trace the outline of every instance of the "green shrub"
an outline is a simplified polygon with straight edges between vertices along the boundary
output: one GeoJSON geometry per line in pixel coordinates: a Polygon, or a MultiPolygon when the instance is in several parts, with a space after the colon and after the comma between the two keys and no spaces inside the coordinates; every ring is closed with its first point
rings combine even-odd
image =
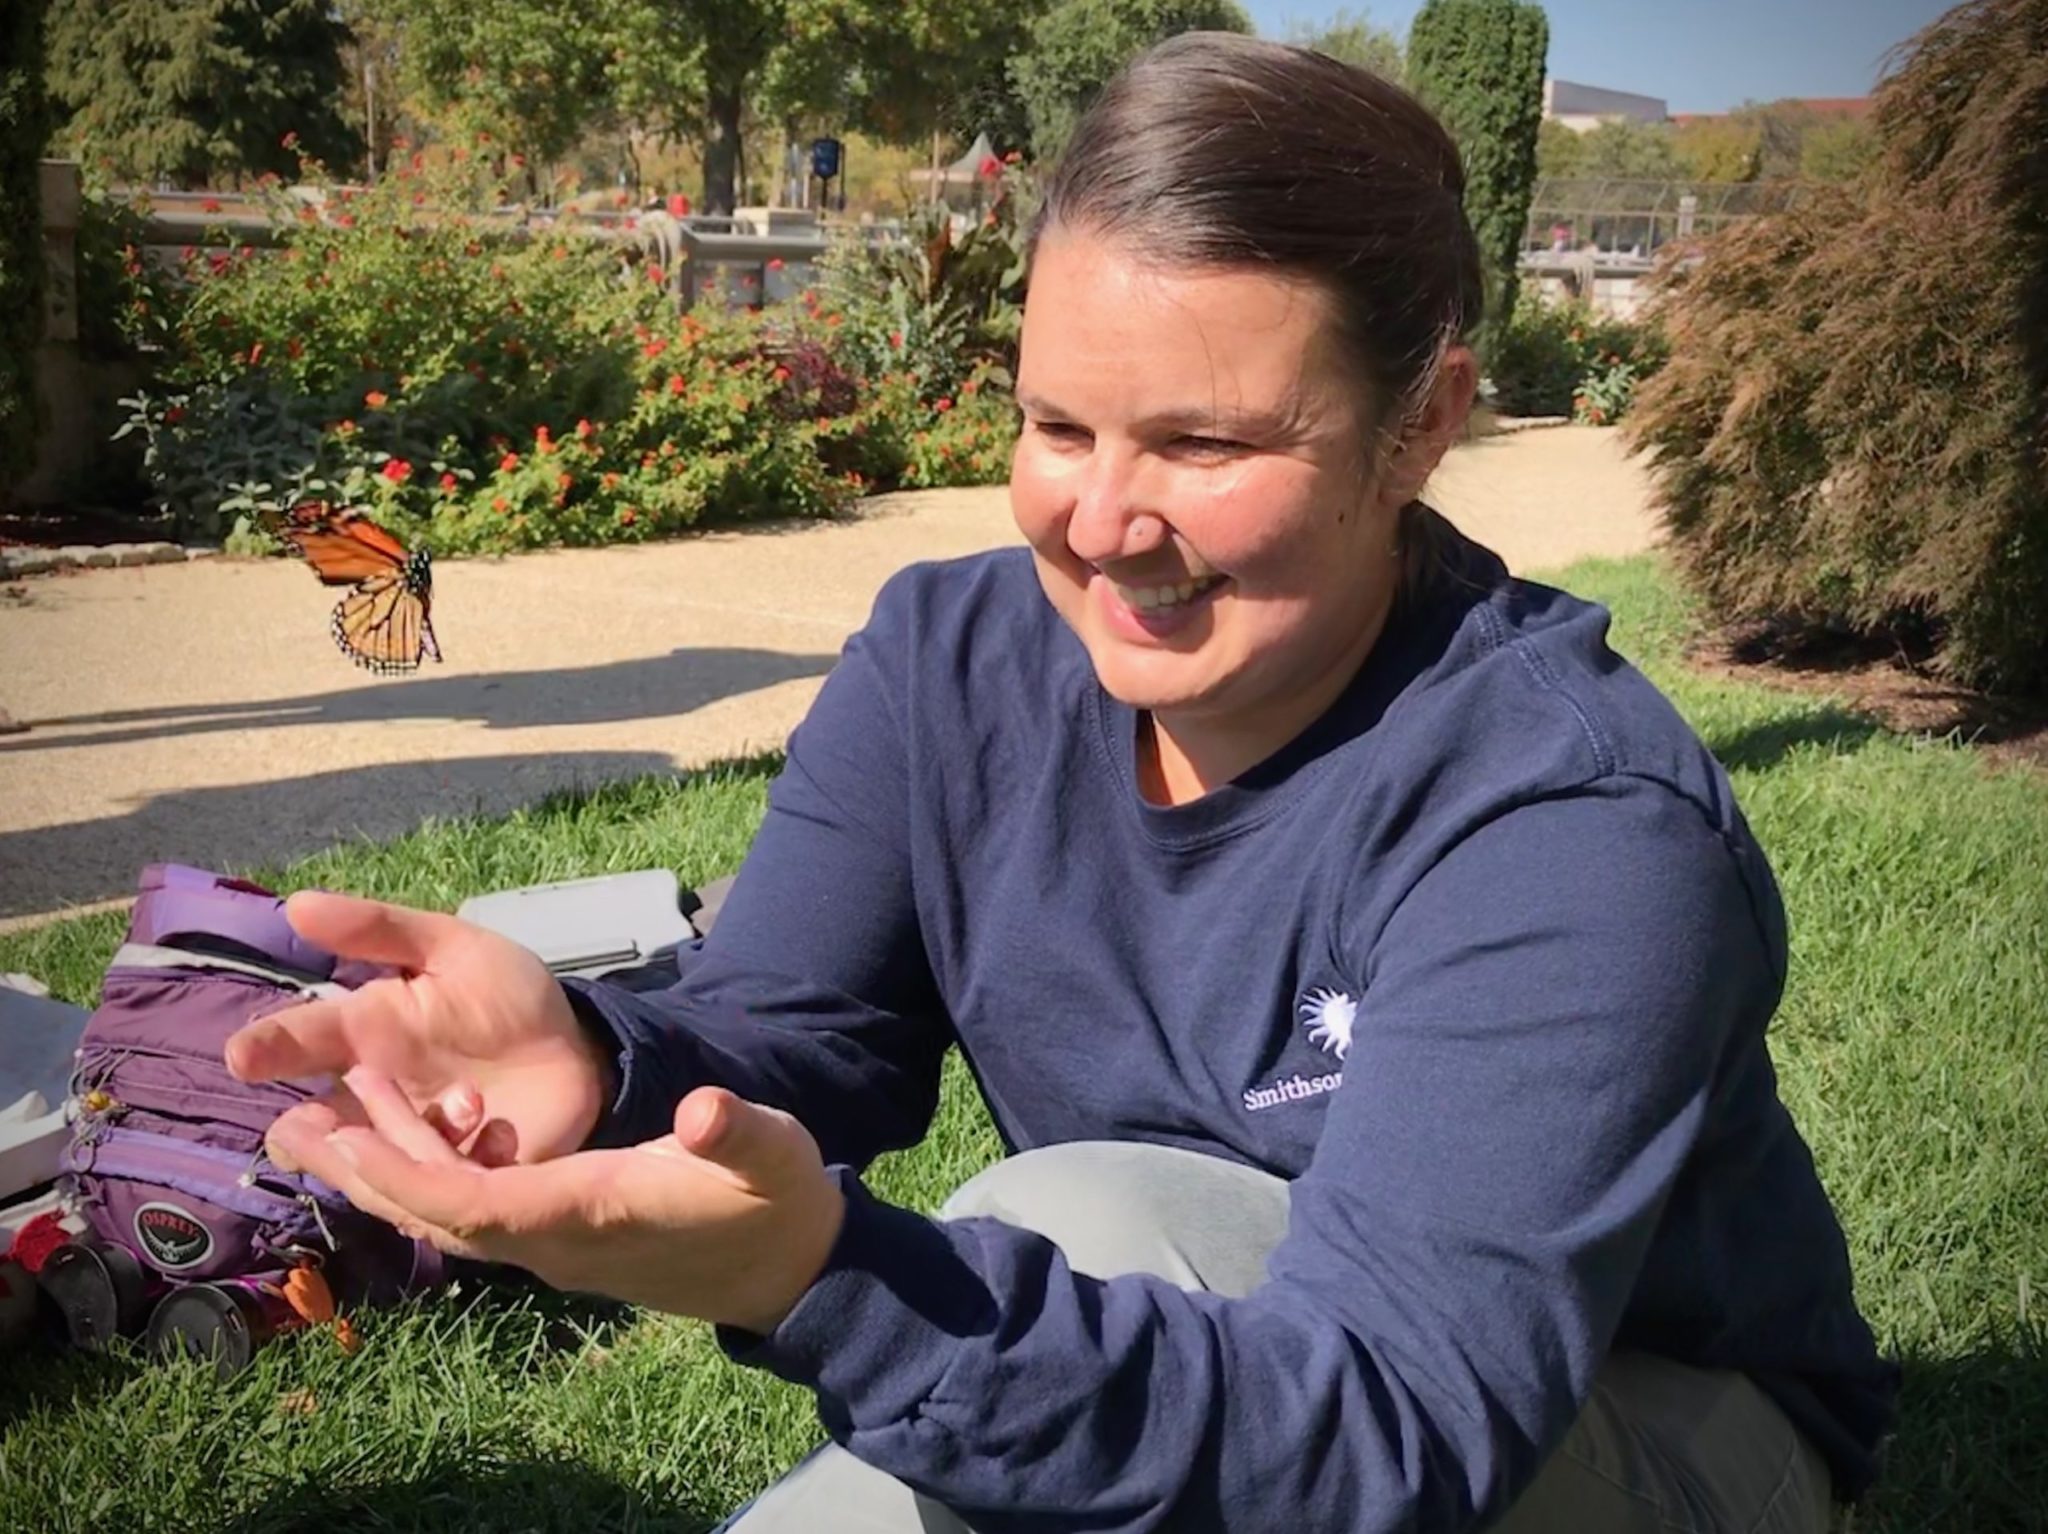
{"type": "MultiPolygon", "coordinates": [[[[165,329],[167,354],[152,388],[128,403],[154,494],[192,532],[255,548],[280,510],[311,499],[366,508],[404,538],[444,554],[640,539],[674,533],[703,519],[833,515],[866,490],[1001,478],[1010,428],[1000,389],[1008,376],[985,355],[1001,322],[999,288],[978,276],[1005,247],[1002,216],[952,249],[843,260],[834,286],[760,314],[708,304],[679,317],[659,284],[622,263],[616,249],[566,232],[513,237],[454,211],[489,199],[473,156],[400,163],[378,188],[319,206],[277,195],[286,243],[271,255],[219,243],[187,251],[165,329]]],[[[156,294],[135,300],[153,315],[156,294]]]]}
{"type": "Polygon", "coordinates": [[[1522,295],[1510,320],[1500,328],[1490,379],[1493,405],[1506,414],[1520,416],[1571,416],[1596,424],[1615,424],[1628,411],[1636,385],[1661,368],[1668,348],[1655,322],[1637,323],[1602,315],[1581,303],[1551,304],[1533,289],[1522,295]]]}
{"type": "Polygon", "coordinates": [[[1859,185],[1715,235],[1697,268],[1671,270],[1660,305],[1673,347],[1670,365],[1641,392],[1633,436],[1648,453],[1681,569],[1715,609],[1736,621],[1766,622],[1788,635],[1835,629],[1931,647],[1941,671],[1975,685],[2027,691],[2048,685],[2048,197],[2048,0],[1979,0],[1950,12],[1919,37],[1911,58],[1878,89],[1875,162],[1859,185]]]}

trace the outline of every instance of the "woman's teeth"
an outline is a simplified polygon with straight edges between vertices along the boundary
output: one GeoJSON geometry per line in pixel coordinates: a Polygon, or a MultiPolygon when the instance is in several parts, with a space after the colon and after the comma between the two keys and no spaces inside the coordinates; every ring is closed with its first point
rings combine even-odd
{"type": "Polygon", "coordinates": [[[1208,575],[1196,580],[1184,581],[1176,585],[1151,587],[1131,587],[1118,584],[1115,589],[1128,606],[1138,611],[1148,611],[1181,605],[1221,584],[1225,577],[1218,575],[1208,575]]]}

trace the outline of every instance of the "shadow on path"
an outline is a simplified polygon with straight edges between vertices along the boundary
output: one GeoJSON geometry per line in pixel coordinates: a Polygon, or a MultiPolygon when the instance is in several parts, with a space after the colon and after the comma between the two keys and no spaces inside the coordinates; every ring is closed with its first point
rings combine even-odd
{"type": "Polygon", "coordinates": [[[205,867],[274,866],[356,837],[385,839],[415,828],[424,817],[503,813],[555,791],[677,770],[670,755],[652,752],[567,752],[553,755],[489,756],[367,766],[271,782],[175,792],[149,798],[124,815],[0,834],[0,916],[24,915],[132,893],[137,872],[147,862],[172,859],[205,867]]]}
{"type": "Polygon", "coordinates": [[[475,720],[491,728],[587,724],[670,717],[790,680],[823,676],[836,663],[836,654],[795,655],[755,649],[683,649],[670,654],[577,668],[445,677],[428,675],[291,698],[149,707],[26,720],[33,732],[0,740],[0,754],[306,724],[347,724],[419,719],[475,720]]]}

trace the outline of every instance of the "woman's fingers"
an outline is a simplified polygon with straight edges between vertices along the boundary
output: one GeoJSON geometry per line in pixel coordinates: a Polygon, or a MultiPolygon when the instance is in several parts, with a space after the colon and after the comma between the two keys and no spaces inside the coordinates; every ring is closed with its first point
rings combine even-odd
{"type": "Polygon", "coordinates": [[[369,1125],[399,1150],[418,1162],[430,1165],[459,1164],[463,1158],[441,1129],[428,1120],[391,1078],[367,1067],[358,1066],[347,1072],[343,1082],[361,1105],[369,1125]]]}
{"type": "Polygon", "coordinates": [[[345,1010],[357,1000],[352,997],[309,1001],[263,1017],[244,1026],[228,1039],[223,1053],[230,1072],[241,1081],[259,1081],[339,1074],[355,1062],[345,1023],[345,1010]]]}
{"type": "Polygon", "coordinates": [[[415,974],[437,969],[449,946],[475,930],[453,916],[323,891],[303,891],[288,897],[284,911],[293,928],[309,941],[339,956],[393,965],[415,974]]]}
{"type": "Polygon", "coordinates": [[[458,1157],[452,1165],[422,1165],[371,1129],[350,1127],[337,1130],[308,1150],[308,1171],[344,1194],[355,1207],[452,1255],[488,1259],[489,1255],[472,1237],[487,1228],[485,1174],[468,1168],[458,1157]]]}
{"type": "Polygon", "coordinates": [[[465,1081],[450,1087],[421,1108],[422,1116],[430,1123],[447,1143],[459,1149],[477,1133],[484,1120],[484,1105],[481,1092],[473,1083],[465,1081]]]}

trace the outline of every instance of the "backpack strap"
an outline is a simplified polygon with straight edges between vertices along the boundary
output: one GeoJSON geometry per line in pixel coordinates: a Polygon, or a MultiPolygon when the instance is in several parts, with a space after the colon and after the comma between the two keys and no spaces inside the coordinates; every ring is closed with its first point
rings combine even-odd
{"type": "Polygon", "coordinates": [[[152,865],[146,872],[129,921],[129,942],[166,947],[181,938],[211,938],[231,942],[241,949],[268,958],[295,974],[325,981],[334,975],[335,957],[300,937],[285,918],[282,899],[260,888],[179,865],[152,865]]]}
{"type": "Polygon", "coordinates": [[[349,994],[346,987],[225,955],[131,941],[123,944],[114,955],[110,967],[140,969],[184,969],[245,974],[316,997],[329,998],[349,994]]]}

